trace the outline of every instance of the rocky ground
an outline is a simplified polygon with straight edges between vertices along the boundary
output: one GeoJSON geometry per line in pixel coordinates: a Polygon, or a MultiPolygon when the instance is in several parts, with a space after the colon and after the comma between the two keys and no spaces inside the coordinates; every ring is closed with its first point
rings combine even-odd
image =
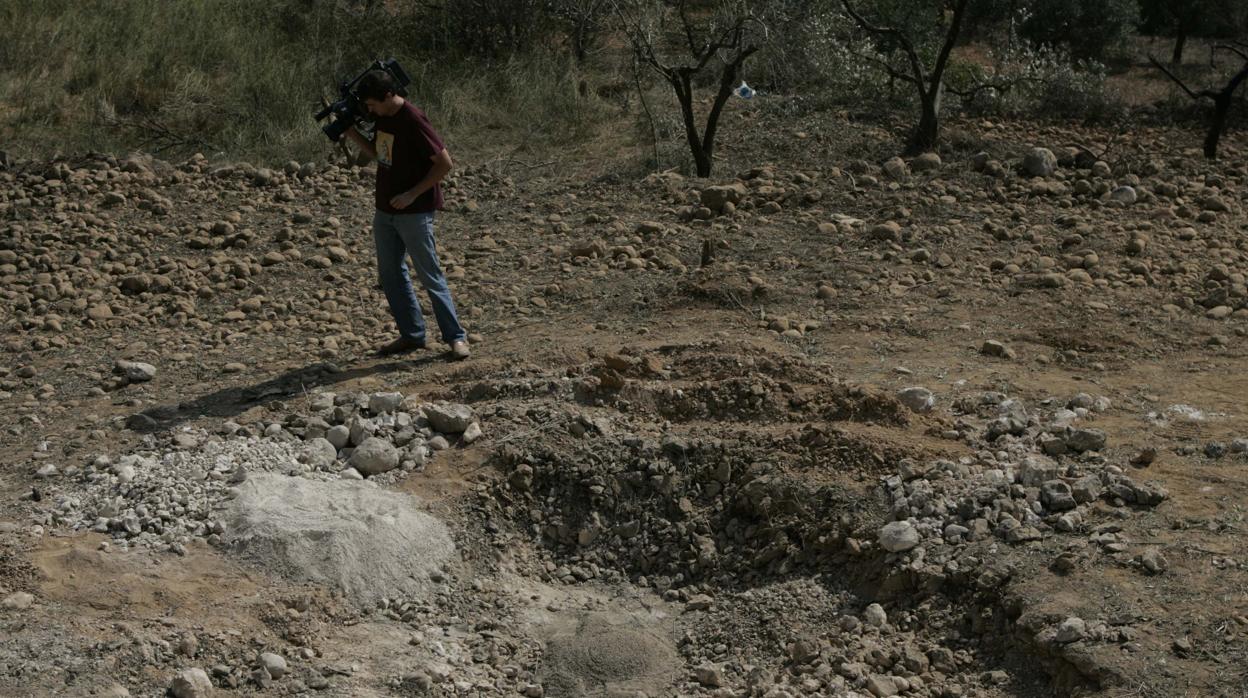
{"type": "Polygon", "coordinates": [[[891,134],[819,113],[785,123],[753,110],[730,114],[717,178],[704,182],[670,172],[634,176],[610,158],[531,166],[467,156],[452,177],[438,240],[475,356],[454,364],[438,348],[391,360],[369,354],[393,335],[371,262],[369,169],[291,162],[283,168],[100,155],[16,163],[0,171],[1,425],[7,438],[0,473],[0,693],[7,695],[678,696],[1240,696],[1248,679],[1248,546],[1242,535],[1248,498],[1246,168],[1241,136],[1230,135],[1219,164],[1199,159],[1191,132],[1142,129],[1127,136],[1030,124],[958,123],[940,155],[893,159],[891,134]]]}

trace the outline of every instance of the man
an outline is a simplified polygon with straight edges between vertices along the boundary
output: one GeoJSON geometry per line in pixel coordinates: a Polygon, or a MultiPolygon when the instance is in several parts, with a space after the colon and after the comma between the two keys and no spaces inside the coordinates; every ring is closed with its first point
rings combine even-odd
{"type": "Polygon", "coordinates": [[[345,133],[365,153],[377,162],[373,232],[381,285],[401,336],[378,350],[378,355],[389,356],[425,348],[426,328],[421,309],[411,283],[405,258],[410,256],[418,279],[427,293],[443,341],[449,345],[454,359],[467,359],[470,354],[465,332],[458,320],[448,284],[437,257],[433,229],[435,211],[442,209],[443,199],[440,183],[453,166],[450,155],[424,113],[398,94],[393,78],[386,71],[376,70],[365,75],[358,84],[357,92],[375,119],[375,138],[370,142],[353,127],[345,133]]]}

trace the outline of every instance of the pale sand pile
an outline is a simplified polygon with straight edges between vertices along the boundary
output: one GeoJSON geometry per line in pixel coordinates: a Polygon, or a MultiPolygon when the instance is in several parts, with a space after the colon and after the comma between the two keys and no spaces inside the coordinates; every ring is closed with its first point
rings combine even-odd
{"type": "Polygon", "coordinates": [[[346,480],[324,482],[269,473],[256,473],[239,486],[227,514],[227,539],[230,549],[271,572],[296,581],[311,582],[337,588],[358,604],[373,604],[383,598],[420,598],[430,584],[430,574],[441,567],[456,550],[444,523],[417,508],[420,501],[410,495],[388,491],[366,482],[346,480]]]}

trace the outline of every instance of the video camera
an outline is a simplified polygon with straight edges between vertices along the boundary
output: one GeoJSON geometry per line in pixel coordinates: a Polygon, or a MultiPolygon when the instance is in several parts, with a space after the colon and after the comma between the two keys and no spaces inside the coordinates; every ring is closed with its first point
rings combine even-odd
{"type": "Polygon", "coordinates": [[[313,117],[319,122],[333,114],[334,120],[322,127],[323,132],[334,142],[338,142],[347,129],[355,125],[360,121],[372,121],[362,98],[356,94],[355,89],[360,80],[368,73],[374,70],[382,70],[389,74],[394,80],[397,87],[396,93],[406,97],[405,87],[410,83],[410,78],[394,58],[390,58],[383,60],[377,60],[353,79],[340,85],[340,99],[326,106],[313,117]]]}

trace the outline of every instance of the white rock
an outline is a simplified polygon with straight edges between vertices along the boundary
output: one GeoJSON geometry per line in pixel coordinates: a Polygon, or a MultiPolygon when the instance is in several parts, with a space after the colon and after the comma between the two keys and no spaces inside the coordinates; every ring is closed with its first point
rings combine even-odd
{"type": "Polygon", "coordinates": [[[125,377],[129,382],[134,383],[147,382],[151,380],[155,377],[157,370],[153,365],[142,362],[135,362],[124,360],[118,360],[114,367],[114,371],[125,377]]]}
{"type": "Polygon", "coordinates": [[[377,432],[377,425],[371,420],[359,418],[353,418],[349,426],[349,443],[357,447],[377,432]]]}
{"type": "Polygon", "coordinates": [[[917,546],[921,539],[919,533],[909,521],[897,521],[884,525],[879,532],[879,542],[884,549],[889,552],[901,552],[909,550],[917,546]]]}
{"type": "Polygon", "coordinates": [[[470,444],[481,438],[483,434],[480,426],[478,422],[472,422],[463,433],[463,440],[465,444],[470,444]]]}
{"type": "Polygon", "coordinates": [[[324,438],[318,437],[307,441],[304,446],[304,456],[308,464],[314,467],[323,468],[328,467],[335,462],[337,455],[337,450],[331,442],[324,438]]]}
{"type": "Polygon", "coordinates": [[[182,670],[173,680],[170,686],[170,691],[175,698],[205,698],[212,695],[213,687],[206,673],[203,669],[196,667],[182,670]]]}
{"type": "Polygon", "coordinates": [[[334,407],[334,402],[337,394],[331,392],[314,393],[309,402],[309,409],[315,412],[330,410],[334,407]]]}
{"type": "Polygon", "coordinates": [[[379,414],[393,412],[402,404],[404,397],[401,393],[395,392],[387,393],[376,393],[370,396],[368,407],[369,411],[374,414],[379,414]]]}
{"type": "Polygon", "coordinates": [[[432,404],[424,406],[424,411],[431,426],[439,432],[450,434],[464,432],[474,420],[474,412],[469,406],[460,404],[432,404]]]}
{"type": "Polygon", "coordinates": [[[350,442],[350,431],[348,427],[344,425],[335,425],[327,431],[325,437],[335,448],[340,449],[346,447],[350,442]]]}
{"type": "Polygon", "coordinates": [[[883,627],[887,622],[887,617],[886,613],[880,604],[876,603],[872,603],[864,609],[863,616],[863,620],[868,624],[874,627],[883,627]]]}
{"type": "Polygon", "coordinates": [[[350,465],[362,474],[369,475],[384,473],[397,467],[399,463],[399,454],[396,448],[388,440],[377,437],[369,437],[354,450],[350,458],[350,465]]]}
{"type": "Polygon", "coordinates": [[[444,436],[438,435],[429,440],[427,443],[428,448],[433,451],[440,451],[448,449],[450,446],[449,442],[444,436]]]}
{"type": "Polygon", "coordinates": [[[1086,622],[1082,619],[1077,617],[1068,617],[1059,624],[1056,635],[1057,642],[1067,643],[1077,641],[1082,639],[1086,636],[1087,632],[1086,622]]]}
{"type": "Polygon", "coordinates": [[[287,663],[284,657],[277,654],[269,652],[265,652],[260,655],[259,659],[261,665],[271,678],[276,679],[282,678],[285,674],[287,670],[287,663]]]}
{"type": "Polygon", "coordinates": [[[1135,203],[1138,197],[1135,189],[1130,186],[1120,186],[1110,192],[1109,197],[1111,200],[1126,204],[1131,204],[1135,203]]]}
{"type": "Polygon", "coordinates": [[[922,387],[910,387],[900,390],[897,394],[898,400],[912,411],[918,413],[925,413],[930,411],[935,405],[935,397],[931,391],[922,387]]]}
{"type": "Polygon", "coordinates": [[[4,598],[0,603],[0,608],[7,610],[26,610],[33,604],[34,598],[30,593],[24,592],[15,592],[4,598]]]}

